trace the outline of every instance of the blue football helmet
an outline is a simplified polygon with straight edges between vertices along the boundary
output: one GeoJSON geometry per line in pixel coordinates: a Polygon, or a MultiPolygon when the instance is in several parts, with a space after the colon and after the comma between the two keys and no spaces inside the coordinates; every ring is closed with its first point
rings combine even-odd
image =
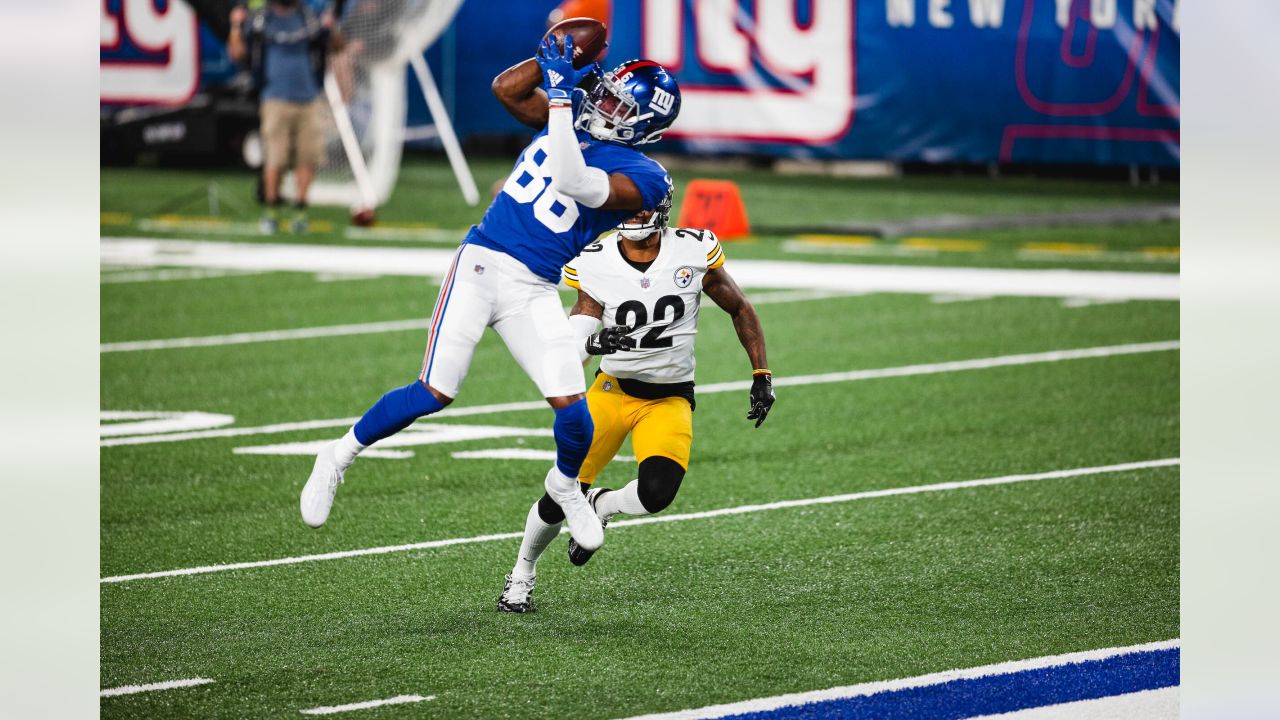
{"type": "Polygon", "coordinates": [[[638,59],[625,62],[603,74],[587,93],[576,116],[575,127],[588,133],[597,139],[631,146],[656,142],[677,117],[681,106],[680,89],[675,79],[661,64],[648,60],[638,59]]]}

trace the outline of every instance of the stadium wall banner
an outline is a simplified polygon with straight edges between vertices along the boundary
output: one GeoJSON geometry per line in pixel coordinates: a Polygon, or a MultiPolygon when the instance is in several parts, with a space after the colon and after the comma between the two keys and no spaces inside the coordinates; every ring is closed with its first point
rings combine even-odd
{"type": "Polygon", "coordinates": [[[935,162],[1033,162],[1177,166],[1179,161],[1179,0],[614,0],[609,55],[612,62],[642,55],[672,68],[683,89],[683,110],[670,135],[692,152],[755,152],[802,158],[856,158],[935,162]]]}

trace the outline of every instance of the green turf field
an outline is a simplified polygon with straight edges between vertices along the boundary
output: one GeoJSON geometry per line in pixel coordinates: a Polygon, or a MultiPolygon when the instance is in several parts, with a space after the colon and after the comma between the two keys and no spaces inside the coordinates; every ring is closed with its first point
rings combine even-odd
{"type": "MultiPolygon", "coordinates": [[[[358,712],[357,717],[617,718],[1055,654],[1178,638],[1178,467],[1172,463],[712,516],[698,514],[723,508],[1178,458],[1178,351],[1179,318],[1177,301],[1071,304],[1060,298],[989,298],[950,303],[926,294],[878,294],[802,299],[749,287],[764,325],[779,399],[763,428],[750,427],[745,390],[700,393],[691,468],[666,522],[609,527],[605,548],[584,569],[570,566],[560,537],[540,563],[534,614],[498,614],[493,605],[515,557],[526,511],[539,494],[546,461],[454,458],[453,453],[510,448],[552,450],[551,415],[494,335],[485,335],[456,408],[479,409],[426,419],[408,458],[363,458],[349,471],[327,526],[311,531],[298,518],[298,494],[313,464],[311,455],[236,452],[334,438],[382,392],[417,375],[424,329],[162,349],[104,351],[100,359],[103,412],[220,414],[234,419],[187,439],[129,434],[104,436],[101,464],[101,688],[208,677],[210,685],[102,698],[102,717],[296,718],[300,710],[412,694],[434,700],[358,712]],[[830,377],[819,375],[1000,357],[988,367],[830,377]],[[431,444],[428,435],[457,426],[504,429],[506,436],[431,444]],[[1104,347],[1092,358],[1056,359],[1034,353],[1104,347]],[[411,548],[333,558],[307,556],[403,545],[411,548]],[[223,568],[284,559],[286,564],[223,568]],[[487,407],[522,401],[529,409],[487,407]]],[[[175,270],[103,269],[102,343],[213,336],[422,318],[430,314],[437,286],[422,277],[335,278],[300,272],[184,276],[175,270]]],[[[748,172],[739,177],[753,214],[798,214],[795,197],[823,196],[805,212],[835,222],[853,213],[885,218],[964,212],[1020,212],[1170,201],[1169,189],[961,180],[808,183],[790,202],[768,198],[797,189],[795,180],[748,172]]],[[[1178,263],[1020,257],[1025,231],[1001,231],[982,252],[892,256],[789,254],[778,237],[725,246],[730,258],[780,260],[1176,272],[1178,263]]],[[[163,195],[208,183],[208,176],[171,171],[103,170],[103,236],[148,234],[136,221],[163,211],[163,195]]],[[[460,228],[477,216],[449,195],[451,176],[441,163],[411,163],[385,220],[460,228]]],[[[748,380],[750,369],[725,314],[705,302],[698,342],[698,385],[748,380]]],[[[1124,250],[1177,244],[1177,223],[1055,229],[1051,240],[1124,250]]],[[[378,245],[344,237],[341,212],[316,211],[335,228],[293,242],[378,245]]],[[[633,478],[634,465],[615,461],[600,480],[614,488],[633,478]]],[[[159,232],[159,236],[253,242],[253,236],[159,232]]],[[[506,164],[481,164],[482,185],[499,175],[506,164]]],[[[226,173],[223,184],[249,182],[226,173]]]]}

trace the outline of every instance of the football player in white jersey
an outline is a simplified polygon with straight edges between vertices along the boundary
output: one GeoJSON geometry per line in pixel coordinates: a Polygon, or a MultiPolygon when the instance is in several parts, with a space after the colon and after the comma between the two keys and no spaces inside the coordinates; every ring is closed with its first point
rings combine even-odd
{"type": "MultiPolygon", "coordinates": [[[[586,495],[603,526],[616,514],[647,515],[662,511],[672,503],[689,465],[694,405],[694,341],[703,291],[732,317],[735,329],[753,369],[748,419],[763,423],[774,401],[763,333],[755,310],[724,267],[724,252],[714,233],[707,230],[667,227],[672,200],[670,190],[656,211],[644,211],[620,225],[617,231],[586,247],[578,257],[563,268],[563,281],[579,293],[569,319],[577,334],[580,357],[584,362],[592,355],[604,356],[586,398],[595,424],[592,442],[578,480],[588,487],[630,434],[638,466],[637,477],[621,489],[591,488],[586,495]]],[[[507,578],[497,606],[502,612],[530,612],[538,558],[559,533],[562,514],[546,494],[530,510],[517,563],[507,578]]],[[[584,565],[595,551],[570,540],[568,557],[576,565],[584,565]]]]}

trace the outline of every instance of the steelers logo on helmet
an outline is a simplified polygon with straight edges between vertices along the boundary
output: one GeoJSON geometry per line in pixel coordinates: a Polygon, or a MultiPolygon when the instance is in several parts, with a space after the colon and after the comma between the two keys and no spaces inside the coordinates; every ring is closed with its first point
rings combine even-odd
{"type": "Polygon", "coordinates": [[[688,266],[682,266],[674,272],[673,280],[676,286],[683,289],[688,287],[691,283],[694,276],[694,272],[692,268],[688,266]]]}
{"type": "Polygon", "coordinates": [[[583,99],[575,120],[575,127],[588,133],[599,140],[632,146],[656,142],[675,120],[679,113],[681,105],[680,89],[674,77],[661,65],[651,60],[638,59],[625,62],[603,74],[583,99]]]}

